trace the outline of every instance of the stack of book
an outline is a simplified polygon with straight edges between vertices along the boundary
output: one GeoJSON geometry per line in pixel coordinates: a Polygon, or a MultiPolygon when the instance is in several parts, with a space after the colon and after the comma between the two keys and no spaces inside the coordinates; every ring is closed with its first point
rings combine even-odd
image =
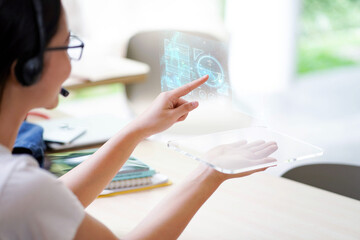
{"type": "MultiPolygon", "coordinates": [[[[166,176],[156,172],[153,168],[136,158],[131,156],[125,163],[112,180],[101,193],[99,197],[115,195],[122,193],[126,193],[149,189],[157,187],[166,186],[172,184],[166,176]]],[[[47,154],[47,160],[50,162],[49,171],[59,177],[63,175],[87,159],[91,155],[98,149],[86,149],[88,150],[60,153],[47,154]]]]}

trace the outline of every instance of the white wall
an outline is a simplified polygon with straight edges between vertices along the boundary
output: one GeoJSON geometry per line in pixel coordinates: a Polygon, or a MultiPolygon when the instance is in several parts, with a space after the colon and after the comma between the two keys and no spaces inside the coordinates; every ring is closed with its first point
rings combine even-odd
{"type": "Polygon", "coordinates": [[[253,93],[267,93],[285,89],[293,78],[295,73],[295,65],[296,53],[295,49],[297,29],[297,20],[300,8],[300,0],[278,0],[274,1],[264,0],[227,0],[226,15],[226,25],[231,35],[230,60],[230,75],[234,89],[238,95],[242,96],[253,93]]]}
{"type": "Polygon", "coordinates": [[[224,24],[221,17],[219,0],[113,0],[63,0],[70,24],[71,29],[86,40],[87,48],[96,49],[106,54],[125,55],[126,45],[129,38],[139,31],[173,29],[204,32],[213,34],[222,38],[226,35],[224,24]]]}

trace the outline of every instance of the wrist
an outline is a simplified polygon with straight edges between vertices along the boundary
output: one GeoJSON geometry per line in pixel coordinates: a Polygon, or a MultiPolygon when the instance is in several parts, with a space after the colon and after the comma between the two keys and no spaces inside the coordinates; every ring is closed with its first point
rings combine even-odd
{"type": "Polygon", "coordinates": [[[203,163],[202,162],[196,170],[195,169],[196,175],[196,179],[199,180],[203,179],[208,182],[208,183],[216,186],[220,186],[227,178],[224,174],[207,165],[203,163]]]}
{"type": "Polygon", "coordinates": [[[144,122],[144,121],[145,120],[138,117],[137,118],[130,122],[128,126],[128,128],[135,132],[144,139],[149,137],[155,134],[153,130],[153,128],[148,122],[144,122]]]}
{"type": "Polygon", "coordinates": [[[126,126],[127,132],[132,135],[139,139],[139,141],[141,141],[147,138],[152,135],[149,130],[145,126],[144,128],[143,124],[137,122],[137,120],[134,120],[126,126]]]}

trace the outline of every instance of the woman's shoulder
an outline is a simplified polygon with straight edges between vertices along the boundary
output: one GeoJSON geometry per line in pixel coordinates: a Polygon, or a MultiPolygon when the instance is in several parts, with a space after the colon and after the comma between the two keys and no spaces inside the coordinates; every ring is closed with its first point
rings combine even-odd
{"type": "Polygon", "coordinates": [[[0,202],[0,206],[3,206],[4,202],[8,204],[16,205],[20,201],[19,205],[24,206],[24,205],[31,206],[43,201],[47,201],[53,195],[57,196],[62,195],[71,195],[71,192],[54,176],[45,170],[41,169],[38,165],[35,159],[34,159],[29,155],[24,154],[20,155],[5,154],[0,152],[0,202]]]}
{"type": "MultiPolygon", "coordinates": [[[[23,155],[14,155],[7,149],[0,144],[0,197],[1,197],[3,190],[8,184],[11,179],[16,178],[20,174],[25,174],[24,177],[26,177],[28,172],[37,169],[38,165],[35,159],[34,159],[29,155],[21,154],[23,155]]],[[[34,175],[35,179],[37,177],[34,175]]]]}
{"type": "Polygon", "coordinates": [[[34,199],[38,199],[38,201],[50,201],[53,195],[58,196],[64,195],[65,196],[70,196],[76,199],[76,198],[68,188],[59,180],[55,176],[43,169],[39,168],[38,164],[32,156],[25,154],[19,155],[5,154],[0,151],[0,200],[0,206],[4,198],[19,198],[23,202],[28,201],[31,205],[34,199]]]}
{"type": "MultiPolygon", "coordinates": [[[[56,225],[60,225],[68,229],[74,234],[84,215],[84,210],[77,198],[67,187],[54,176],[48,172],[39,168],[36,161],[31,156],[25,155],[8,155],[0,152],[0,231],[5,230],[1,228],[7,226],[8,231],[15,226],[17,228],[22,226],[28,233],[34,229],[41,231],[47,231],[50,240],[56,231],[51,231],[51,228],[56,225]]],[[[29,234],[37,237],[37,233],[33,232],[29,234]]]]}

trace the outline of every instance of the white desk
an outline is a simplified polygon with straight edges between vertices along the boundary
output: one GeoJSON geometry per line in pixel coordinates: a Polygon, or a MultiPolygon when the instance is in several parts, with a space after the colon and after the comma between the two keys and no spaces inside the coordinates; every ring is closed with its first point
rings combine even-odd
{"type": "MultiPolygon", "coordinates": [[[[310,239],[360,239],[360,202],[355,200],[285,179],[271,176],[265,173],[260,173],[246,178],[231,180],[223,184],[198,212],[180,237],[180,239],[310,239]]],[[[175,183],[171,186],[136,193],[120,195],[113,197],[97,199],[86,210],[105,224],[119,237],[130,231],[163,197],[185,178],[188,173],[197,166],[197,162],[187,158],[159,143],[146,141],[141,143],[133,154],[169,177],[175,183]]]]}

